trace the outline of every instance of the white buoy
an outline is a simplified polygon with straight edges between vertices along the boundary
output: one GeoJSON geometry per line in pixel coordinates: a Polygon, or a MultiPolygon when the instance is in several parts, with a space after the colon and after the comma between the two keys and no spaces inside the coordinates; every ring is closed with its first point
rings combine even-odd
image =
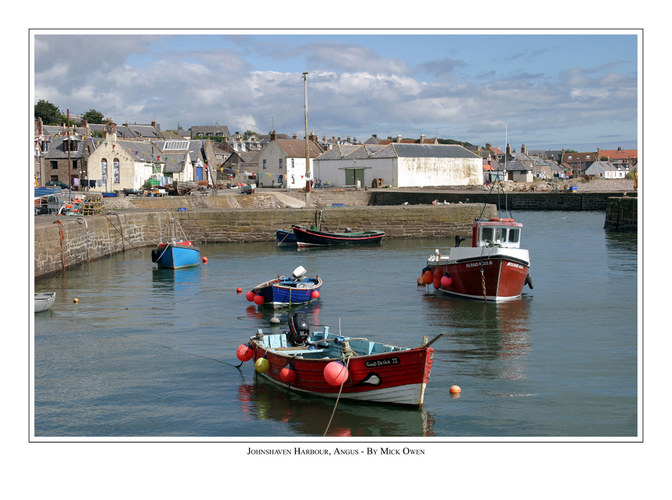
{"type": "Polygon", "coordinates": [[[276,317],[274,317],[270,319],[270,323],[274,325],[280,324],[280,319],[276,317]]]}

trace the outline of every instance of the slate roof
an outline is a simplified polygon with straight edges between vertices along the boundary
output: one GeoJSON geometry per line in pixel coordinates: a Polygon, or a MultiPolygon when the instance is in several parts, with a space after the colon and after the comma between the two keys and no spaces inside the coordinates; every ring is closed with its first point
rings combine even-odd
{"type": "MultiPolygon", "coordinates": [[[[68,159],[67,136],[53,136],[51,139],[48,151],[44,155],[44,159],[68,159]]],[[[80,158],[83,156],[84,146],[84,142],[79,136],[76,141],[72,141],[77,143],[77,151],[70,151],[70,158],[80,158]]]]}
{"type": "Polygon", "coordinates": [[[188,153],[184,152],[179,153],[171,153],[165,154],[161,157],[165,165],[164,170],[165,173],[177,173],[181,172],[184,168],[186,162],[186,158],[188,153]]]}
{"type": "Polygon", "coordinates": [[[375,158],[398,158],[402,157],[411,158],[481,158],[460,145],[422,144],[390,143],[386,145],[381,144],[347,145],[336,146],[318,158],[322,160],[360,159],[375,158]]]}
{"type": "MultiPolygon", "coordinates": [[[[305,140],[276,140],[276,142],[289,158],[305,158],[305,140]]],[[[312,141],[309,141],[309,154],[310,158],[315,158],[322,154],[323,151],[318,144],[312,141]]]]}
{"type": "Polygon", "coordinates": [[[211,135],[215,136],[230,137],[228,126],[209,125],[207,126],[192,126],[190,129],[192,138],[197,138],[201,134],[205,136],[211,135]]]}

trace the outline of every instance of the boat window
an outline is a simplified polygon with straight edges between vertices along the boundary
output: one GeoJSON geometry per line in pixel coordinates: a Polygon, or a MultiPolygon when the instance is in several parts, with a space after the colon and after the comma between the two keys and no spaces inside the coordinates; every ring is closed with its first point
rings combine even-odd
{"type": "Polygon", "coordinates": [[[499,242],[506,241],[506,228],[496,228],[495,233],[495,240],[493,241],[499,242]]]}
{"type": "Polygon", "coordinates": [[[493,228],[489,227],[486,227],[482,229],[482,234],[481,238],[483,242],[487,240],[491,241],[493,240],[494,232],[493,228]]]}
{"type": "Polygon", "coordinates": [[[509,232],[509,242],[517,243],[519,240],[519,230],[517,229],[510,229],[509,232]]]}

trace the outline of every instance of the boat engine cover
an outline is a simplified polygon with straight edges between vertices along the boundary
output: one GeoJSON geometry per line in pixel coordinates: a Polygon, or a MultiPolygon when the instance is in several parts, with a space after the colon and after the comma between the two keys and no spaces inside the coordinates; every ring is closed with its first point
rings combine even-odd
{"type": "Polygon", "coordinates": [[[289,320],[289,325],[290,331],[288,334],[288,341],[294,346],[304,345],[310,335],[310,327],[305,313],[297,312],[291,314],[289,320]]]}

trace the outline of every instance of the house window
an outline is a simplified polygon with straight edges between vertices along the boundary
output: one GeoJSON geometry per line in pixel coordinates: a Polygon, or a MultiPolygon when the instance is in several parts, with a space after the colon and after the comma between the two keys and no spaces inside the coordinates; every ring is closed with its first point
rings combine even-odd
{"type": "Polygon", "coordinates": [[[283,166],[283,161],[281,157],[279,160],[279,169],[282,170],[283,166]]]}
{"type": "Polygon", "coordinates": [[[119,182],[120,184],[120,167],[118,158],[115,158],[113,162],[113,182],[118,184],[119,182]]]}
{"type": "Polygon", "coordinates": [[[293,157],[291,160],[291,165],[293,169],[295,166],[295,160],[293,157]]]}
{"type": "Polygon", "coordinates": [[[103,184],[107,184],[107,177],[108,173],[107,166],[107,160],[102,158],[101,163],[101,178],[103,182],[103,184]]]}
{"type": "Polygon", "coordinates": [[[263,163],[262,168],[265,169],[267,168],[267,160],[265,159],[263,159],[263,163]]]}
{"type": "Polygon", "coordinates": [[[51,160],[50,162],[50,166],[52,170],[58,170],[58,162],[54,160],[51,160]]]}

